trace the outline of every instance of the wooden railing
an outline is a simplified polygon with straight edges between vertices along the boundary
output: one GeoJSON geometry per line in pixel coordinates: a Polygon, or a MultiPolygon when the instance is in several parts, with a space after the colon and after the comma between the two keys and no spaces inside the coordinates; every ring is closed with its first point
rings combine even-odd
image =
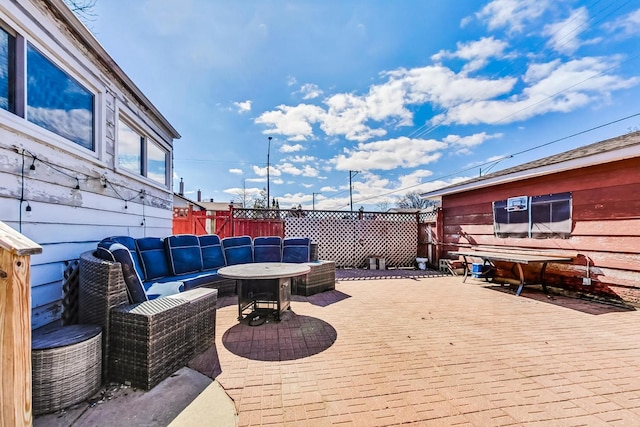
{"type": "Polygon", "coordinates": [[[30,255],[42,253],[42,247],[0,221],[0,402],[0,426],[32,426],[31,345],[31,300],[30,277],[30,255]]]}

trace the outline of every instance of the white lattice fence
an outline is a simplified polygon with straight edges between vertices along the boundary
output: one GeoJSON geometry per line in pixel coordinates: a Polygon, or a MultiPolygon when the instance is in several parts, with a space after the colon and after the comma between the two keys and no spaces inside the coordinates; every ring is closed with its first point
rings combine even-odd
{"type": "Polygon", "coordinates": [[[309,236],[313,242],[318,243],[318,258],[336,261],[336,267],[361,267],[368,265],[367,257],[376,256],[385,258],[387,266],[404,267],[413,265],[416,256],[418,232],[418,226],[415,216],[398,216],[380,215],[385,219],[359,219],[355,214],[353,219],[333,216],[319,217],[285,218],[285,237],[309,236]]]}

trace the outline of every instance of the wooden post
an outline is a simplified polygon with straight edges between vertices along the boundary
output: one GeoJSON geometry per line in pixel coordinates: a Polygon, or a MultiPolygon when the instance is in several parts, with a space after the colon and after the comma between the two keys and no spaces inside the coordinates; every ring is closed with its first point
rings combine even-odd
{"type": "Polygon", "coordinates": [[[41,253],[43,248],[0,221],[0,402],[0,426],[32,426],[31,343],[31,303],[30,280],[30,255],[41,253]]]}

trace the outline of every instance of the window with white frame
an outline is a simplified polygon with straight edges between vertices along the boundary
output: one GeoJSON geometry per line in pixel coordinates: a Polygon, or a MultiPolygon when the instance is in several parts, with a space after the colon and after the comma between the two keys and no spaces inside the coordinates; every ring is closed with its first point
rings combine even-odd
{"type": "Polygon", "coordinates": [[[120,114],[118,123],[117,150],[118,166],[123,168],[133,173],[144,176],[166,186],[168,182],[167,175],[169,156],[169,152],[137,127],[132,124],[120,114]]]}
{"type": "Polygon", "coordinates": [[[570,236],[572,228],[572,193],[566,192],[546,195],[514,197],[506,200],[497,201],[493,203],[494,224],[494,234],[498,237],[510,237],[551,238],[555,237],[566,238],[570,236]]]}
{"type": "Polygon", "coordinates": [[[17,36],[0,26],[0,108],[6,110],[91,151],[95,151],[95,95],[78,81],[67,73],[52,60],[23,37],[17,36]]]}
{"type": "Polygon", "coordinates": [[[167,174],[168,151],[164,149],[152,140],[148,140],[147,149],[146,169],[147,177],[166,186],[167,184],[167,174]]]}
{"type": "Polygon", "coordinates": [[[27,47],[27,89],[26,116],[27,120],[70,140],[86,149],[94,150],[94,98],[93,94],[59,68],[28,42],[27,47]]]}
{"type": "Polygon", "coordinates": [[[118,126],[118,164],[119,166],[137,174],[142,174],[142,151],[144,143],[144,137],[132,129],[124,120],[120,119],[118,126]]]}

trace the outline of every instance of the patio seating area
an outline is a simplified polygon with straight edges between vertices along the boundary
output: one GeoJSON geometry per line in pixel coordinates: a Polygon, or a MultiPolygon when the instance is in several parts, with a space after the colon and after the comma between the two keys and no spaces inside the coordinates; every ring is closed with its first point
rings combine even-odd
{"type": "MultiPolygon", "coordinates": [[[[640,341],[638,337],[639,311],[561,296],[547,295],[533,287],[525,289],[520,298],[515,298],[513,289],[492,286],[478,279],[461,283],[461,278],[441,275],[428,278],[403,278],[372,280],[339,280],[336,289],[307,297],[292,296],[291,311],[279,322],[268,321],[255,327],[237,320],[236,296],[218,298],[215,345],[189,363],[191,369],[216,379],[187,406],[177,407],[162,420],[157,413],[109,411],[109,405],[127,408],[126,400],[145,392],[129,390],[128,395],[85,410],[81,415],[69,413],[57,417],[54,424],[37,417],[35,425],[91,425],[91,420],[111,424],[164,425],[187,426],[196,419],[206,419],[213,425],[218,425],[206,412],[215,410],[206,391],[220,385],[234,402],[237,425],[355,425],[359,426],[422,425],[492,426],[513,425],[640,425],[640,341]],[[100,418],[101,411],[113,418],[100,418]]],[[[172,405],[172,388],[166,388],[159,404],[172,405]]]]}

